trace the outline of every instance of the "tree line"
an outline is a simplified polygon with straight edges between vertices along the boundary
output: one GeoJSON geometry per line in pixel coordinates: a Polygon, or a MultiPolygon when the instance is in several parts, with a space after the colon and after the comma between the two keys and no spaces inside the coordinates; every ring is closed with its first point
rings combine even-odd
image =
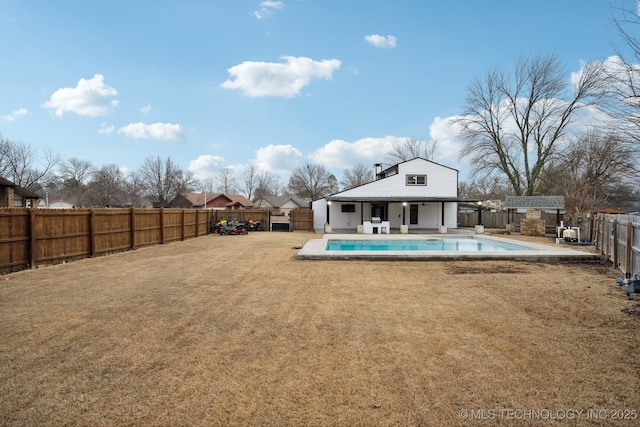
{"type": "MultiPolygon", "coordinates": [[[[139,169],[125,174],[117,164],[109,164],[98,167],[89,161],[76,158],[63,160],[60,155],[49,149],[39,152],[26,142],[9,140],[0,136],[0,175],[20,186],[36,193],[47,199],[55,200],[62,199],[77,207],[114,207],[123,206],[144,207],[148,206],[167,207],[178,194],[186,192],[241,194],[253,201],[265,196],[288,195],[312,200],[369,182],[373,180],[373,166],[358,164],[346,170],[340,181],[322,165],[307,163],[294,169],[287,182],[281,182],[279,178],[268,171],[259,170],[255,165],[248,165],[242,170],[239,179],[227,167],[214,176],[203,180],[196,180],[192,173],[184,170],[169,157],[164,159],[157,156],[147,157],[139,169]]],[[[428,146],[427,142],[413,138],[407,138],[404,142],[396,144],[394,152],[389,156],[389,161],[406,160],[425,153],[415,150],[428,146]]]]}

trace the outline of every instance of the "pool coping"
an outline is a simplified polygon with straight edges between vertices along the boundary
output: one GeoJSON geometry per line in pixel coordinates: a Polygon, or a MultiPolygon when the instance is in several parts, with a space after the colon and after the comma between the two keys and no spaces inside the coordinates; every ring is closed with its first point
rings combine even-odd
{"type": "MultiPolygon", "coordinates": [[[[386,235],[354,234],[325,234],[319,239],[310,239],[296,255],[296,259],[307,260],[397,260],[434,261],[457,260],[517,260],[547,262],[596,262],[601,258],[596,254],[568,248],[561,243],[555,246],[502,238],[487,234],[477,235],[469,235],[469,237],[481,237],[482,239],[528,247],[531,250],[495,251],[480,252],[472,251],[337,251],[324,250],[328,240],[414,240],[439,239],[448,236],[444,234],[390,234],[386,235]]],[[[448,237],[463,237],[458,235],[448,237]]]]}

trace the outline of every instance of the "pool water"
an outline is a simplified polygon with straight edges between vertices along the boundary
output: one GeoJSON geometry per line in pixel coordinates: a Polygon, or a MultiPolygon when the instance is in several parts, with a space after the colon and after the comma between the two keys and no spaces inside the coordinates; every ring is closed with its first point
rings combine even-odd
{"type": "Polygon", "coordinates": [[[336,251],[441,251],[474,252],[515,251],[532,250],[528,247],[510,243],[492,241],[474,237],[444,237],[436,239],[413,240],[328,240],[325,250],[336,251]]]}

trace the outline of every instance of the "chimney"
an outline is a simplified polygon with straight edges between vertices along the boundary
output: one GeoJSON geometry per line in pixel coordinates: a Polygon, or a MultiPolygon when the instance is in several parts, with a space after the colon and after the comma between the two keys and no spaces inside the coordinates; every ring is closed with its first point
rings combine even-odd
{"type": "Polygon", "coordinates": [[[374,180],[378,180],[379,176],[378,178],[379,173],[381,173],[382,169],[382,165],[381,163],[377,163],[375,164],[374,165],[374,180]]]}

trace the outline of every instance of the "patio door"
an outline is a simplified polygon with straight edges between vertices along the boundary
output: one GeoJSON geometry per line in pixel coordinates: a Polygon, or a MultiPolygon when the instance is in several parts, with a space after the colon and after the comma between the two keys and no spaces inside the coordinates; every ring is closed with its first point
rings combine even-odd
{"type": "Polygon", "coordinates": [[[410,207],[410,224],[413,225],[418,224],[418,205],[416,204],[411,204],[410,207]]]}
{"type": "Polygon", "coordinates": [[[378,217],[383,221],[388,221],[388,213],[387,204],[373,204],[372,202],[371,209],[371,217],[378,217]]]}

